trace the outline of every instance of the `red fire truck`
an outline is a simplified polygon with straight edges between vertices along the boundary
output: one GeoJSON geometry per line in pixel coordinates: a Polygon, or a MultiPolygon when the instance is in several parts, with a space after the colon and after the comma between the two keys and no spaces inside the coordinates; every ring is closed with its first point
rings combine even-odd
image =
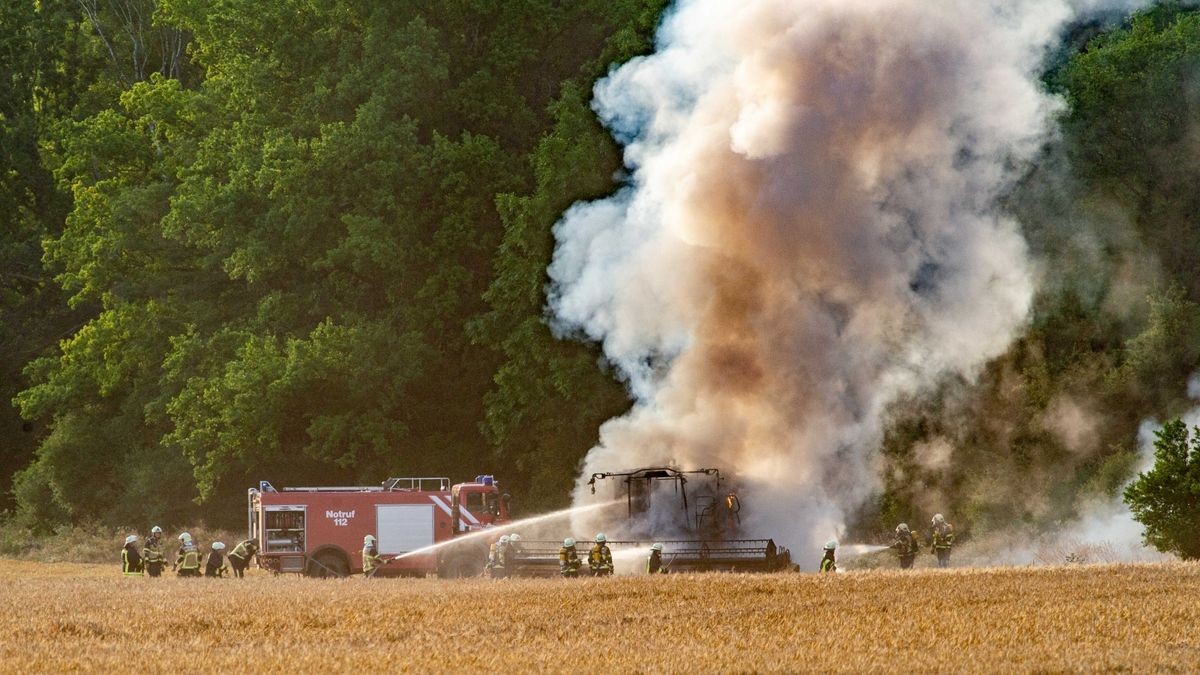
{"type": "MultiPolygon", "coordinates": [[[[294,487],[277,490],[266,480],[248,491],[248,536],[259,544],[259,565],[278,573],[300,573],[316,576],[345,576],[362,571],[362,546],[365,535],[375,535],[379,554],[387,558],[418,551],[466,534],[509,522],[508,495],[501,493],[493,476],[483,475],[470,482],[451,485],[448,478],[390,478],[380,486],[333,487],[294,487]]],[[[441,547],[396,559],[376,571],[379,576],[423,576],[432,572],[445,577],[472,576],[481,573],[492,537],[476,536],[456,546],[441,547]]]]}

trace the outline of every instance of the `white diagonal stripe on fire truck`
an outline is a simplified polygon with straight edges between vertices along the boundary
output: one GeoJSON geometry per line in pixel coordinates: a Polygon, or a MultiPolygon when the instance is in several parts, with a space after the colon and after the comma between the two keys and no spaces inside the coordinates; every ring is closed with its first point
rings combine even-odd
{"type": "Polygon", "coordinates": [[[443,502],[441,500],[438,496],[434,495],[429,495],[432,502],[439,507],[442,511],[448,515],[451,515],[451,510],[449,506],[443,502]]]}
{"type": "MultiPolygon", "coordinates": [[[[430,499],[445,513],[448,515],[452,515],[451,508],[438,496],[434,495],[430,495],[430,499]]],[[[460,517],[459,522],[459,528],[463,530],[469,529],[467,522],[460,517]]],[[[466,515],[472,521],[477,524],[479,523],[470,513],[460,508],[460,513],[466,515]]]]}

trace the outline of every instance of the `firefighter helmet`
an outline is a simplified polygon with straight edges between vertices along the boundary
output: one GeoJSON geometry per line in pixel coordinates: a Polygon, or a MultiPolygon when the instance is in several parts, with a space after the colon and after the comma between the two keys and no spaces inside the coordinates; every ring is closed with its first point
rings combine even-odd
{"type": "Polygon", "coordinates": [[[126,537],[125,542],[126,545],[137,541],[138,538],[136,534],[131,534],[126,537]]]}
{"type": "Polygon", "coordinates": [[[933,518],[933,524],[938,525],[945,523],[945,519],[942,514],[938,513],[933,518]]]}
{"type": "Polygon", "coordinates": [[[225,547],[224,543],[217,541],[212,544],[212,549],[215,551],[219,551],[224,549],[225,547]]]}
{"type": "Polygon", "coordinates": [[[900,523],[897,528],[897,532],[908,532],[909,530],[909,526],[904,523],[900,523]]]}
{"type": "Polygon", "coordinates": [[[162,534],[163,531],[162,528],[156,525],[151,528],[151,533],[154,534],[162,534]]]}
{"type": "Polygon", "coordinates": [[[836,539],[829,539],[824,546],[824,550],[836,550],[838,543],[836,539]]]}
{"type": "Polygon", "coordinates": [[[364,537],[364,545],[368,545],[376,541],[374,535],[369,534],[364,537]]]}
{"type": "Polygon", "coordinates": [[[499,543],[504,544],[508,543],[510,540],[510,536],[506,534],[507,535],[502,535],[499,539],[499,543]]]}
{"type": "Polygon", "coordinates": [[[574,547],[576,542],[573,538],[569,537],[564,539],[563,544],[564,547],[569,548],[574,547]]]}
{"type": "Polygon", "coordinates": [[[595,542],[598,543],[604,543],[606,542],[606,538],[605,534],[602,533],[598,533],[595,537],[595,542]]]}
{"type": "Polygon", "coordinates": [[[663,544],[661,543],[655,543],[651,546],[651,550],[661,552],[663,549],[663,544]]]}
{"type": "Polygon", "coordinates": [[[192,538],[188,532],[183,532],[178,535],[178,539],[183,542],[190,542],[192,538]]]}
{"type": "Polygon", "coordinates": [[[515,533],[514,533],[510,536],[509,540],[513,543],[517,543],[521,541],[521,538],[519,534],[515,533]]]}

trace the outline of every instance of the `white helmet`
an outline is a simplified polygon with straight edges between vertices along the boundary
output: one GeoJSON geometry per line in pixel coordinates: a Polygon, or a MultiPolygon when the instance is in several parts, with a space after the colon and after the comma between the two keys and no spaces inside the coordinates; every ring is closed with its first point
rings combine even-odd
{"type": "Polygon", "coordinates": [[[215,551],[225,550],[225,546],[222,542],[218,541],[212,544],[212,549],[215,551]]]}
{"type": "Polygon", "coordinates": [[[829,539],[826,543],[823,550],[835,550],[838,545],[837,539],[829,539]]]}
{"type": "Polygon", "coordinates": [[[661,552],[663,549],[663,544],[661,543],[655,543],[651,546],[651,550],[661,552]]]}
{"type": "Polygon", "coordinates": [[[182,532],[182,533],[178,535],[178,539],[183,542],[189,542],[193,539],[190,534],[186,532],[182,532]]]}
{"type": "Polygon", "coordinates": [[[933,524],[938,525],[945,523],[945,519],[942,514],[938,513],[933,518],[933,524]]]}
{"type": "Polygon", "coordinates": [[[519,534],[515,533],[513,533],[510,537],[510,542],[516,543],[521,541],[521,538],[519,534]]]}
{"type": "Polygon", "coordinates": [[[598,533],[595,537],[595,542],[599,543],[603,543],[606,542],[606,536],[602,533],[598,533]]]}
{"type": "Polygon", "coordinates": [[[564,547],[569,548],[574,547],[576,542],[573,538],[569,537],[564,539],[563,544],[564,547]]]}
{"type": "Polygon", "coordinates": [[[151,533],[154,534],[162,534],[163,531],[162,528],[156,525],[151,528],[151,533]]]}
{"type": "Polygon", "coordinates": [[[373,535],[369,534],[364,537],[364,545],[370,544],[376,541],[376,539],[373,535]]]}
{"type": "Polygon", "coordinates": [[[897,532],[908,532],[909,530],[909,526],[904,523],[900,523],[897,528],[897,532]]]}
{"type": "Polygon", "coordinates": [[[499,543],[504,544],[508,543],[510,539],[510,536],[506,534],[507,535],[502,535],[499,540],[499,543]]]}
{"type": "Polygon", "coordinates": [[[136,534],[131,534],[126,537],[125,542],[126,545],[137,541],[138,537],[136,534]]]}

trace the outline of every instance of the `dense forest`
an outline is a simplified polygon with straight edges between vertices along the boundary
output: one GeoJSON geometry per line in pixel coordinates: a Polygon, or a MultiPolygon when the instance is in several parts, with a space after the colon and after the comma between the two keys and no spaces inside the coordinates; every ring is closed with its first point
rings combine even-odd
{"type": "MultiPolygon", "coordinates": [[[[278,484],[378,482],[388,475],[498,475],[524,509],[562,506],[600,423],[628,408],[628,395],[593,345],[554,338],[543,316],[553,225],[571,203],[610,194],[621,182],[619,148],[590,109],[591,85],[612,66],[648,51],[667,0],[378,1],[29,0],[0,6],[0,507],[22,524],[238,522],[246,488],[265,478],[278,484]]],[[[1018,217],[1045,277],[1026,333],[975,382],[947,380],[936,392],[895,405],[884,444],[886,490],[857,523],[867,531],[936,507],[957,513],[961,529],[998,527],[1013,521],[1049,526],[1070,516],[1091,496],[1116,493],[1134,467],[1138,423],[1189,409],[1187,380],[1200,364],[1200,278],[1192,271],[1200,246],[1200,108],[1200,11],[1166,2],[1140,14],[1076,24],[1045,62],[1044,85],[1064,100],[1059,132],[1004,206],[1018,217]]]]}
{"type": "Polygon", "coordinates": [[[497,473],[532,505],[563,500],[576,461],[594,439],[597,424],[624,406],[622,387],[597,367],[597,352],[585,345],[555,342],[540,318],[551,223],[571,201],[609,191],[620,158],[588,108],[590,84],[612,64],[648,49],[662,1],[406,2],[392,3],[132,0],[68,2],[7,3],[0,18],[4,65],[0,144],[3,166],[3,331],[4,407],[0,480],[13,486],[6,503],[26,522],[223,519],[243,510],[244,490],[258,479],[297,483],[379,482],[388,475],[497,473]]]}

